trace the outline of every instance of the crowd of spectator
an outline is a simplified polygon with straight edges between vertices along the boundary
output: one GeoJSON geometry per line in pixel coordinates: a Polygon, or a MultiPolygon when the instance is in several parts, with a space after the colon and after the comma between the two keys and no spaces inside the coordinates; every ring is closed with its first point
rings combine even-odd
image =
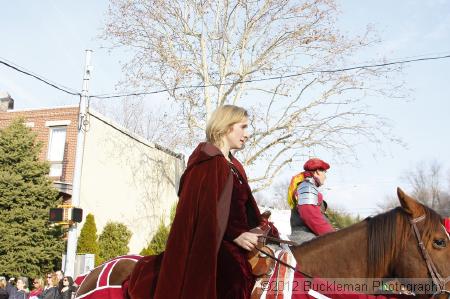
{"type": "Polygon", "coordinates": [[[77,287],[71,276],[65,276],[62,271],[57,271],[46,274],[45,279],[38,277],[32,279],[32,286],[29,285],[29,279],[26,277],[9,278],[7,281],[5,277],[0,277],[0,299],[72,299],[75,295],[77,287]]]}

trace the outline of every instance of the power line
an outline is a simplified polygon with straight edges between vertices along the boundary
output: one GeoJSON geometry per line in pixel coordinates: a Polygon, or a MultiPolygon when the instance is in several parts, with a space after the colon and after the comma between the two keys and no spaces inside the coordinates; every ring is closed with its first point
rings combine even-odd
{"type": "MultiPolygon", "coordinates": [[[[324,74],[329,73],[335,73],[361,69],[366,69],[390,66],[431,60],[438,60],[450,58],[450,54],[444,55],[400,60],[376,64],[367,64],[350,67],[327,70],[313,70],[304,72],[285,75],[251,79],[234,82],[228,82],[217,84],[209,84],[185,85],[176,87],[169,89],[163,89],[152,91],[141,91],[116,94],[107,94],[91,95],[90,98],[105,99],[110,99],[123,97],[147,95],[155,94],[183,89],[213,87],[222,86],[226,86],[234,84],[238,84],[267,81],[296,77],[311,74],[315,74],[320,73],[324,74]]],[[[41,76],[37,75],[25,70],[21,67],[12,64],[0,59],[0,63],[14,70],[34,78],[54,88],[71,95],[81,96],[81,92],[72,91],[68,88],[56,83],[53,83],[45,79],[41,76]]]]}
{"type": "Polygon", "coordinates": [[[54,88],[66,93],[71,94],[69,95],[81,96],[81,93],[73,91],[71,91],[67,88],[63,86],[56,83],[53,83],[48,80],[44,79],[42,76],[36,75],[30,72],[23,69],[23,68],[19,67],[0,59],[0,63],[14,70],[24,74],[32,77],[54,88]]]}
{"type": "MultiPolygon", "coordinates": [[[[405,56],[397,57],[391,57],[391,60],[394,61],[406,60],[420,58],[433,57],[438,56],[449,55],[448,52],[449,51],[441,51],[437,52],[433,51],[435,52],[430,52],[414,55],[405,56]]],[[[359,64],[368,64],[372,63],[378,59],[370,59],[372,60],[367,60],[359,62],[359,64]]],[[[381,57],[380,59],[377,60],[381,60],[381,57]]]]}
{"type": "Polygon", "coordinates": [[[418,58],[375,64],[362,65],[344,68],[329,70],[315,70],[299,73],[285,75],[281,76],[277,76],[244,80],[239,81],[235,82],[230,82],[218,84],[210,84],[206,85],[204,84],[181,86],[175,87],[171,89],[164,89],[153,91],[146,92],[144,91],[140,92],[136,92],[117,94],[112,94],[94,95],[90,97],[94,98],[103,99],[108,99],[122,97],[135,96],[155,94],[164,92],[173,91],[180,89],[197,88],[203,88],[217,86],[223,86],[235,84],[240,84],[253,82],[257,82],[289,78],[301,76],[310,74],[319,73],[333,73],[349,71],[359,69],[365,69],[382,67],[400,64],[403,64],[417,62],[431,60],[437,60],[450,58],[450,55],[445,55],[441,56],[437,56],[418,58]]]}

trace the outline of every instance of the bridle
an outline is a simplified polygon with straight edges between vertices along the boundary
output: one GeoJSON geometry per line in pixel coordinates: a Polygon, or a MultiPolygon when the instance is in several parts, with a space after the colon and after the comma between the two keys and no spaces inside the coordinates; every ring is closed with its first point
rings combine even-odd
{"type": "MultiPolygon", "coordinates": [[[[426,248],[424,244],[420,233],[416,224],[426,219],[426,215],[421,216],[410,220],[411,225],[417,240],[421,253],[431,277],[434,285],[436,286],[437,291],[433,293],[432,298],[445,292],[450,298],[450,290],[445,289],[447,282],[450,282],[450,276],[443,278],[439,273],[426,248]]],[[[268,254],[269,257],[294,270],[300,273],[309,278],[312,278],[312,276],[299,270],[284,262],[272,255],[268,254]]],[[[278,243],[286,243],[289,245],[298,245],[294,242],[273,238],[268,236],[264,236],[264,238],[274,241],[278,243]]],[[[447,237],[450,242],[450,237],[444,226],[442,226],[447,237]]]]}
{"type": "MultiPolygon", "coordinates": [[[[437,295],[444,293],[448,294],[450,297],[450,290],[445,289],[446,283],[450,281],[450,276],[444,278],[440,275],[427,250],[424,244],[420,233],[417,227],[417,223],[425,220],[426,216],[424,215],[410,220],[411,225],[415,234],[422,256],[425,262],[433,282],[436,287],[437,291],[432,295],[432,299],[437,295]]],[[[446,234],[450,241],[449,235],[445,229],[446,234]]]]}

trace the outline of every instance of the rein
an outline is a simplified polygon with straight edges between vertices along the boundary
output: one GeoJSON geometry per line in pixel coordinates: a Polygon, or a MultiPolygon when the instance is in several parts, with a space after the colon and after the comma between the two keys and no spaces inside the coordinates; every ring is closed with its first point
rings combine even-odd
{"type": "MultiPolygon", "coordinates": [[[[269,257],[283,265],[299,273],[308,278],[314,278],[314,277],[304,272],[299,270],[295,267],[294,267],[289,264],[270,254],[256,247],[254,248],[259,251],[261,253],[269,257]]],[[[288,242],[296,244],[296,243],[289,241],[283,240],[279,240],[281,241],[285,241],[282,243],[290,244],[286,242],[288,242]]],[[[275,237],[274,239],[276,239],[275,237]]]]}
{"type": "Polygon", "coordinates": [[[295,242],[289,240],[285,240],[273,237],[272,237],[265,235],[261,235],[263,236],[259,236],[259,238],[263,238],[267,240],[282,244],[287,244],[293,246],[295,246],[300,245],[295,242]]]}
{"type": "Polygon", "coordinates": [[[442,277],[437,270],[424,244],[420,233],[417,227],[417,223],[426,219],[425,215],[410,220],[411,225],[415,234],[422,256],[423,257],[431,277],[434,284],[437,288],[437,291],[433,294],[432,298],[438,294],[445,293],[450,294],[450,290],[445,289],[446,282],[450,281],[450,276],[445,278],[442,277]]]}
{"type": "MultiPolygon", "coordinates": [[[[267,256],[285,266],[299,273],[308,278],[313,278],[312,276],[304,272],[299,270],[287,263],[281,260],[275,256],[271,254],[264,251],[257,247],[254,248],[262,254],[267,256]]],[[[295,246],[299,245],[295,242],[289,240],[285,240],[273,237],[271,237],[267,235],[262,235],[257,238],[262,239],[264,239],[275,242],[275,243],[291,245],[291,246],[295,246]]]]}

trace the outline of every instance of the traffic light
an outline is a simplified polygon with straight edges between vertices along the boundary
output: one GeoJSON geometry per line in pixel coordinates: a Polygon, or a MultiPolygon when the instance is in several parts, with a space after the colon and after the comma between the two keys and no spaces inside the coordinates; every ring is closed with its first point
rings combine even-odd
{"type": "Polygon", "coordinates": [[[83,210],[80,208],[72,208],[71,215],[71,220],[78,223],[82,222],[83,210]]]}
{"type": "Polygon", "coordinates": [[[76,222],[78,223],[82,222],[83,210],[80,208],[76,208],[69,205],[61,205],[57,208],[50,208],[49,217],[50,222],[56,222],[60,224],[65,224],[70,225],[74,223],[72,222],[76,222]]]}
{"type": "Polygon", "coordinates": [[[49,216],[49,220],[52,222],[62,222],[64,219],[64,208],[50,208],[49,216]]]}

